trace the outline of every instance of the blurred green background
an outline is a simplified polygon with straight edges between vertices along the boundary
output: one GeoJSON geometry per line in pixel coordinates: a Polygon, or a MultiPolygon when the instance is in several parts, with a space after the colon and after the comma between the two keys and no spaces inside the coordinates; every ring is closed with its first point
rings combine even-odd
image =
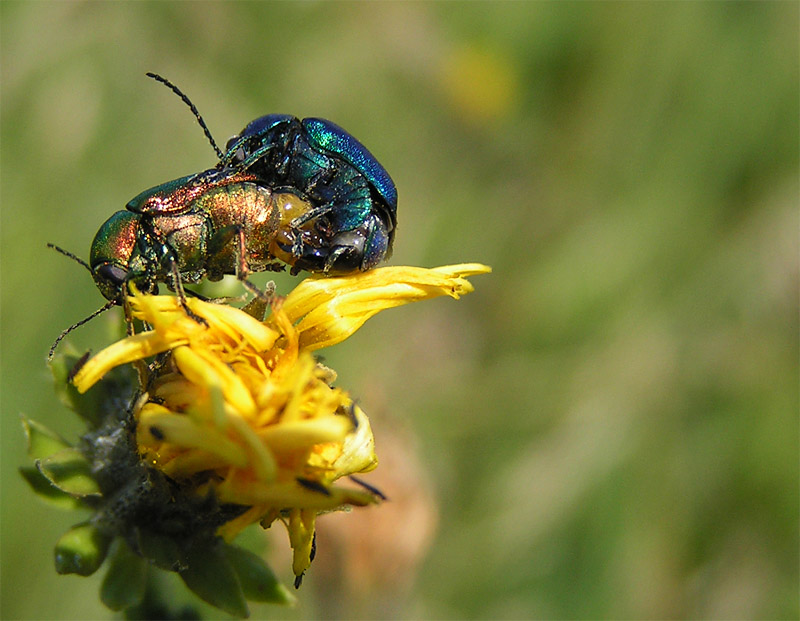
{"type": "MultiPolygon", "coordinates": [[[[100,306],[102,298],[82,268],[44,247],[52,241],[84,257],[100,223],[146,187],[212,166],[216,158],[186,107],[168,90],[144,77],[146,70],[164,74],[190,95],[221,144],[251,120],[270,111],[331,118],[362,140],[391,173],[399,189],[399,225],[392,263],[428,266],[469,261],[491,264],[494,274],[472,278],[477,291],[459,302],[443,299],[385,312],[325,357],[373,420],[384,471],[381,484],[393,503],[344,516],[339,530],[320,535],[320,558],[308,574],[296,610],[254,607],[256,618],[798,618],[798,7],[797,3],[100,3],[0,2],[2,233],[2,619],[108,619],[97,595],[100,579],[56,576],[51,547],[76,518],[38,502],[15,471],[26,462],[20,412],[75,438],[81,427],[54,396],[44,358],[58,332],[100,306]]],[[[73,333],[76,347],[100,349],[121,318],[116,310],[73,333]]],[[[275,569],[288,581],[285,534],[279,533],[275,569]]],[[[288,291],[294,279],[278,278],[279,291],[288,291]]]]}

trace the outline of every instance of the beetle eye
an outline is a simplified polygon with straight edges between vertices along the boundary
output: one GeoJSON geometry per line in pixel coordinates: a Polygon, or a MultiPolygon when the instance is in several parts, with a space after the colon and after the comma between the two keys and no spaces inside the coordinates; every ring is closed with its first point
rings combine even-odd
{"type": "Polygon", "coordinates": [[[116,285],[121,285],[126,281],[128,273],[118,266],[110,264],[104,264],[99,267],[96,272],[99,277],[116,285]]]}
{"type": "Polygon", "coordinates": [[[235,142],[239,139],[240,135],[233,135],[227,140],[225,151],[229,151],[235,142]]]}

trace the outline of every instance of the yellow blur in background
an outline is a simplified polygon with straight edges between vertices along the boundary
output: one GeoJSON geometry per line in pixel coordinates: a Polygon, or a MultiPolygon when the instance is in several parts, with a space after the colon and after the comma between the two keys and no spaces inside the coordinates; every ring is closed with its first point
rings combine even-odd
{"type": "MultiPolygon", "coordinates": [[[[493,266],[493,274],[474,279],[476,291],[457,303],[445,299],[384,312],[346,342],[326,351],[326,360],[371,419],[382,464],[369,479],[391,498],[382,507],[320,519],[320,555],[307,573],[296,609],[253,607],[256,618],[798,618],[798,5],[750,3],[162,3],[4,2],[0,4],[2,308],[2,548],[0,618],[108,619],[97,595],[100,579],[55,575],[51,548],[76,518],[38,502],[15,470],[26,462],[20,412],[74,439],[80,428],[52,392],[44,357],[56,335],[104,303],[86,271],[45,247],[51,241],[85,258],[99,224],[143,189],[215,165],[215,155],[183,103],[143,73],[154,70],[178,84],[197,105],[220,145],[260,114],[281,113],[329,118],[361,140],[390,172],[399,189],[398,227],[392,264],[428,266],[477,261],[493,266]]],[[[122,328],[116,309],[69,335],[77,351],[102,349],[122,328]]],[[[287,584],[291,582],[281,541],[265,543],[252,534],[287,584]]],[[[277,275],[278,293],[287,293],[298,279],[277,275]]],[[[242,293],[234,281],[225,294],[242,293]]]]}

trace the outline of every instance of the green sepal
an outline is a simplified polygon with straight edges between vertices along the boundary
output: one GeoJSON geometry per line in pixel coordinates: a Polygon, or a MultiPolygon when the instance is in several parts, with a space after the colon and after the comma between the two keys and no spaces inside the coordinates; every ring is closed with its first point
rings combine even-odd
{"type": "Polygon", "coordinates": [[[123,540],[118,539],[117,544],[109,559],[109,566],[101,587],[101,600],[105,606],[115,611],[123,610],[142,603],[147,583],[149,567],[147,561],[134,553],[123,540]]]}
{"type": "Polygon", "coordinates": [[[228,559],[221,540],[215,539],[196,540],[186,554],[186,568],[180,572],[180,576],[189,589],[206,602],[236,617],[245,618],[249,616],[249,611],[237,573],[228,559]]]}
{"type": "Polygon", "coordinates": [[[76,498],[63,491],[51,483],[37,468],[30,466],[19,467],[19,472],[37,495],[44,500],[52,505],[65,510],[73,510],[81,507],[81,502],[76,498]]]}
{"type": "Polygon", "coordinates": [[[137,534],[137,543],[140,554],[159,568],[169,571],[177,571],[183,567],[182,556],[180,548],[177,542],[172,538],[168,536],[155,534],[149,531],[138,529],[137,534]]]}
{"type": "Polygon", "coordinates": [[[34,459],[43,459],[60,451],[72,445],[45,426],[22,415],[21,422],[27,440],[28,450],[28,456],[34,459]]]}
{"type": "Polygon", "coordinates": [[[60,574],[77,574],[83,576],[88,576],[92,574],[98,569],[105,559],[112,537],[103,534],[95,527],[89,523],[82,523],[68,531],[59,539],[55,549],[55,561],[56,571],[60,574]]]}
{"type": "Polygon", "coordinates": [[[297,602],[295,597],[277,578],[271,569],[261,557],[241,547],[230,545],[225,545],[225,553],[228,559],[237,575],[246,599],[250,601],[263,602],[285,605],[293,605],[297,602]]]}
{"type": "MultiPolygon", "coordinates": [[[[72,447],[69,443],[47,427],[22,415],[21,422],[27,441],[28,455],[35,460],[40,460],[51,456],[63,450],[72,447]]],[[[48,477],[42,474],[36,466],[24,466],[19,468],[19,472],[37,495],[54,506],[69,510],[77,508],[81,505],[77,499],[55,486],[48,477]]]]}
{"type": "Polygon", "coordinates": [[[81,361],[81,357],[68,353],[55,355],[49,365],[54,378],[57,395],[64,404],[94,426],[98,426],[101,419],[101,414],[95,407],[95,395],[90,391],[83,395],[79,393],[69,380],[73,369],[81,361]]]}
{"type": "Polygon", "coordinates": [[[137,383],[135,373],[130,365],[123,365],[108,372],[103,379],[83,394],[79,393],[70,380],[73,371],[82,358],[71,354],[61,354],[55,356],[50,365],[55,381],[56,391],[63,403],[96,428],[110,414],[119,414],[120,403],[130,399],[135,392],[137,383]]]}
{"type": "Polygon", "coordinates": [[[92,476],[90,464],[83,454],[76,448],[66,448],[53,455],[35,462],[38,469],[51,483],[61,490],[76,497],[99,496],[100,490],[97,482],[92,476]]]}
{"type": "Polygon", "coordinates": [[[123,610],[123,618],[130,621],[137,620],[165,619],[186,620],[215,619],[221,616],[217,611],[199,600],[186,588],[175,572],[167,572],[148,565],[144,595],[140,602],[123,610]]]}

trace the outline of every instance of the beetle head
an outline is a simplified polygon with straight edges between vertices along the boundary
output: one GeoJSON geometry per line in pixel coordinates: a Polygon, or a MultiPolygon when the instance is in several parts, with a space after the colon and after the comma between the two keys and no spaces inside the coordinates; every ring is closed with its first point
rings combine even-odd
{"type": "Polygon", "coordinates": [[[135,249],[139,230],[139,215],[126,211],[118,211],[109,218],[99,229],[92,243],[89,263],[94,281],[102,294],[109,300],[116,300],[119,304],[124,293],[124,286],[130,278],[130,262],[135,249]]]}

